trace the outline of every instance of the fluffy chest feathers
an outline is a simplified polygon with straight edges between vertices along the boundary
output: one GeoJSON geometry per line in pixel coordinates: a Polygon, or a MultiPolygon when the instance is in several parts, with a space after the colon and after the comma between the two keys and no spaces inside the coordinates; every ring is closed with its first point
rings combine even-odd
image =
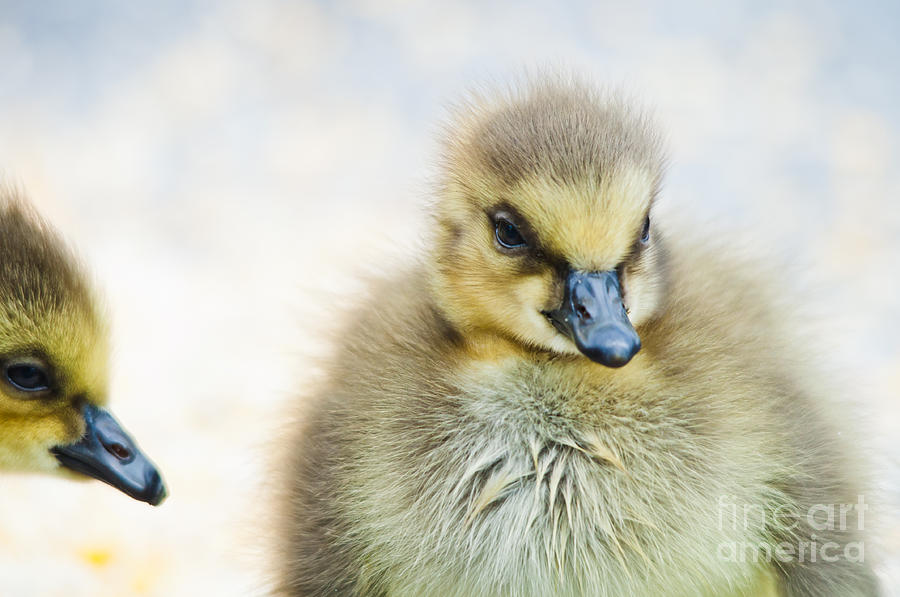
{"type": "MultiPolygon", "coordinates": [[[[424,420],[420,439],[428,448],[411,446],[412,438],[397,438],[390,458],[406,458],[411,466],[398,475],[396,467],[378,467],[379,478],[368,477],[357,494],[365,504],[360,531],[371,547],[364,559],[394,571],[389,578],[375,579],[396,595],[698,595],[697,585],[706,583],[708,595],[747,595],[759,572],[754,566],[716,557],[722,546],[757,544],[764,539],[764,529],[735,525],[721,511],[720,501],[767,504],[778,499],[764,482],[768,472],[760,461],[735,462],[726,455],[747,453],[733,445],[748,440],[725,429],[704,429],[702,410],[693,408],[690,396],[649,399],[636,387],[562,384],[551,365],[522,365],[479,367],[461,377],[451,410],[444,404],[435,419],[424,420]]],[[[368,455],[363,470],[373,471],[368,455]]]]}

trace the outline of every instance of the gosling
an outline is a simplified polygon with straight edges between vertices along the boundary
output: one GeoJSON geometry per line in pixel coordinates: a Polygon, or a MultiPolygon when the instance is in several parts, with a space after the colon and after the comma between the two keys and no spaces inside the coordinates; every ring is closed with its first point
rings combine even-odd
{"type": "Polygon", "coordinates": [[[15,191],[0,187],[0,364],[0,470],[55,473],[62,472],[99,479],[138,500],[157,506],[166,496],[166,489],[158,470],[106,408],[109,346],[107,327],[102,310],[79,265],[56,234],[15,191]]]}
{"type": "Polygon", "coordinates": [[[370,297],[346,327],[322,389],[306,404],[286,468],[278,592],[292,596],[574,597],[579,596],[668,597],[726,596],[859,597],[877,595],[875,576],[864,560],[855,461],[826,412],[822,393],[803,369],[802,342],[792,340],[773,288],[752,268],[667,227],[656,209],[665,160],[658,134],[647,118],[625,101],[576,82],[542,80],[529,82],[519,91],[474,99],[463,106],[448,133],[423,263],[373,284],[370,297]],[[822,507],[849,513],[846,524],[821,520],[822,507]]]}

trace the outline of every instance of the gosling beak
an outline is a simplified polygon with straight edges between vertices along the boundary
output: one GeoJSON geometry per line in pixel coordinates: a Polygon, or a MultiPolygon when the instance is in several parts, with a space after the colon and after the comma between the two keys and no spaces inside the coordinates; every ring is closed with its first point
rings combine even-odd
{"type": "Polygon", "coordinates": [[[622,367],[641,349],[641,342],[627,315],[622,300],[618,275],[615,271],[597,272],[572,271],[567,275],[564,299],[561,308],[545,313],[558,330],[570,337],[581,352],[591,360],[609,367],[622,367]]]}
{"type": "Polygon", "coordinates": [[[135,442],[108,411],[88,403],[82,411],[86,426],[85,435],[77,442],[69,445],[55,447],[51,451],[62,465],[77,472],[100,480],[116,488],[137,500],[143,501],[155,506],[160,504],[168,494],[157,468],[141,451],[135,442]]]}

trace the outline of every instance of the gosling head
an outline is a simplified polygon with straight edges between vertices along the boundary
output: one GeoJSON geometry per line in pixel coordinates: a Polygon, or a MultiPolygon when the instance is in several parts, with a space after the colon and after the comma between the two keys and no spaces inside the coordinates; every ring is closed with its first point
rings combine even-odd
{"type": "Polygon", "coordinates": [[[43,472],[72,471],[104,481],[134,498],[157,506],[165,497],[167,492],[156,468],[104,406],[107,400],[108,336],[104,319],[85,276],[57,236],[21,199],[0,188],[0,363],[0,469],[43,472]]]}
{"type": "Polygon", "coordinates": [[[638,328],[656,313],[664,281],[661,244],[653,225],[652,206],[660,185],[664,163],[659,138],[645,118],[616,97],[609,97],[578,83],[545,82],[528,85],[524,91],[493,101],[477,100],[466,106],[450,131],[444,157],[443,177],[435,214],[439,232],[432,259],[432,284],[441,306],[451,320],[465,332],[495,334],[522,345],[556,353],[581,355],[608,367],[623,367],[641,348],[638,328]]]}

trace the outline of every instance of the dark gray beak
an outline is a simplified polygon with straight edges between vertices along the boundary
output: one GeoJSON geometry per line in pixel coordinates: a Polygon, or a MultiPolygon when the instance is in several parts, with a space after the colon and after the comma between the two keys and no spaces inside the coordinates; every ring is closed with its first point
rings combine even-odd
{"type": "Polygon", "coordinates": [[[558,330],[571,338],[582,353],[592,360],[608,367],[621,367],[628,363],[641,347],[641,342],[627,315],[622,300],[618,275],[615,271],[599,272],[588,272],[572,271],[567,275],[564,299],[561,307],[546,314],[558,330]]]}
{"type": "Polygon", "coordinates": [[[89,403],[82,409],[86,427],[85,435],[75,444],[55,447],[51,451],[63,466],[106,483],[134,498],[154,506],[159,505],[167,495],[166,488],[156,467],[141,451],[136,443],[109,412],[89,403]]]}

